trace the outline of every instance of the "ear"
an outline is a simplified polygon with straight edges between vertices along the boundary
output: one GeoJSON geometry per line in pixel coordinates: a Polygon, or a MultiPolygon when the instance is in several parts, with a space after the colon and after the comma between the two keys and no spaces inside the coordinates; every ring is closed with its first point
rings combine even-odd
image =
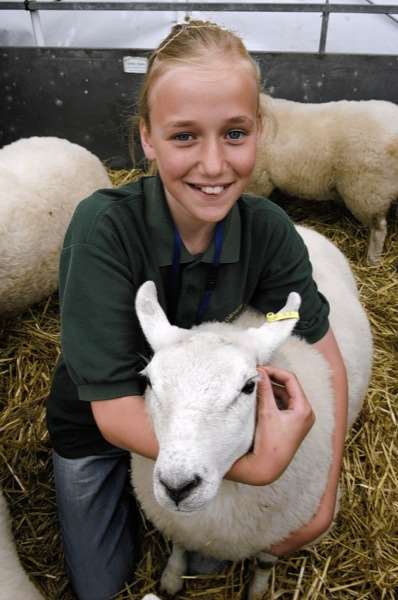
{"type": "Polygon", "coordinates": [[[154,161],[156,158],[156,154],[152,142],[151,134],[147,126],[141,118],[139,127],[140,131],[140,137],[141,143],[145,156],[149,161],[154,161]]]}
{"type": "Polygon", "coordinates": [[[138,290],[135,302],[136,312],[143,332],[150,345],[155,352],[165,346],[178,342],[186,336],[187,330],[179,328],[170,324],[165,314],[158,301],[155,284],[151,281],[146,281],[138,290]]]}
{"type": "Polygon", "coordinates": [[[267,364],[273,353],[290,335],[299,319],[298,311],[301,301],[300,294],[293,292],[289,294],[286,304],[281,310],[276,313],[268,313],[266,322],[260,328],[250,328],[247,332],[250,337],[251,344],[254,342],[257,353],[257,359],[259,364],[267,364]]]}

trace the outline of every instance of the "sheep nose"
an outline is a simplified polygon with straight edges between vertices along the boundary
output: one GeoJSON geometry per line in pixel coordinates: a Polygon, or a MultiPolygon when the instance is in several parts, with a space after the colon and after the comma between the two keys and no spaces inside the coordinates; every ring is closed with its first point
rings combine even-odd
{"type": "Polygon", "coordinates": [[[177,486],[173,486],[168,483],[163,479],[159,478],[160,483],[163,485],[168,495],[177,505],[183,500],[196,488],[201,484],[202,479],[199,475],[195,475],[191,480],[185,481],[181,484],[177,486]]]}

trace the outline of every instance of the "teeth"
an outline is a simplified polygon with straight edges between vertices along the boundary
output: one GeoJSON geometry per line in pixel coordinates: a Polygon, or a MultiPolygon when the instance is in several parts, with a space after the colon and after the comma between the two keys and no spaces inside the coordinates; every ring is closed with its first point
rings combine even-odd
{"type": "Polygon", "coordinates": [[[199,187],[198,189],[207,194],[217,194],[221,193],[224,189],[224,186],[207,186],[203,187],[199,187]]]}

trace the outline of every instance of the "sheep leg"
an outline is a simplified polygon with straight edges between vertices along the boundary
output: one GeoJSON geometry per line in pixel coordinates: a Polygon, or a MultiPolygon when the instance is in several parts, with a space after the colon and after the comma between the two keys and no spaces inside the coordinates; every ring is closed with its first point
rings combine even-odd
{"type": "Polygon", "coordinates": [[[370,236],[367,257],[368,263],[373,265],[378,263],[380,259],[383,249],[385,239],[387,232],[387,223],[386,219],[385,214],[379,214],[374,217],[371,224],[370,229],[370,236]]]}
{"type": "Polygon", "coordinates": [[[186,550],[180,545],[173,542],[173,549],[166,566],[161,577],[161,589],[172,595],[178,592],[183,586],[183,582],[182,577],[186,571],[187,567],[186,550]]]}
{"type": "Polygon", "coordinates": [[[260,552],[256,557],[256,565],[254,574],[250,586],[248,594],[248,600],[261,600],[268,588],[268,583],[272,568],[278,560],[277,557],[265,552],[260,552]]]}

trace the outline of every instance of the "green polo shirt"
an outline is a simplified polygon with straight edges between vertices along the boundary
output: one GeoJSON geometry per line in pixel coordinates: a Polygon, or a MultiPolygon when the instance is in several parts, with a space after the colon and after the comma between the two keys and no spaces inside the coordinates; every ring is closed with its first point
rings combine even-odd
{"type": "MultiPolygon", "coordinates": [[[[92,416],[90,402],[143,393],[143,382],[139,375],[150,353],[137,319],[134,308],[135,292],[144,281],[151,280],[156,284],[159,300],[168,315],[173,312],[175,325],[188,328],[194,324],[214,254],[214,241],[203,255],[192,256],[183,246],[181,250],[180,280],[176,307],[170,307],[174,237],[173,223],[159,177],[143,177],[137,182],[115,189],[98,191],[80,203],[75,212],[66,234],[60,262],[60,289],[62,353],[55,370],[47,411],[48,426],[54,449],[62,456],[71,458],[100,453],[111,447],[101,435],[92,416]]],[[[248,304],[263,312],[276,311],[283,306],[290,291],[297,291],[303,297],[296,333],[312,343],[322,338],[328,328],[328,303],[317,290],[305,245],[285,212],[271,201],[243,195],[225,218],[223,243],[217,280],[204,320],[233,320],[248,304]]]]}

